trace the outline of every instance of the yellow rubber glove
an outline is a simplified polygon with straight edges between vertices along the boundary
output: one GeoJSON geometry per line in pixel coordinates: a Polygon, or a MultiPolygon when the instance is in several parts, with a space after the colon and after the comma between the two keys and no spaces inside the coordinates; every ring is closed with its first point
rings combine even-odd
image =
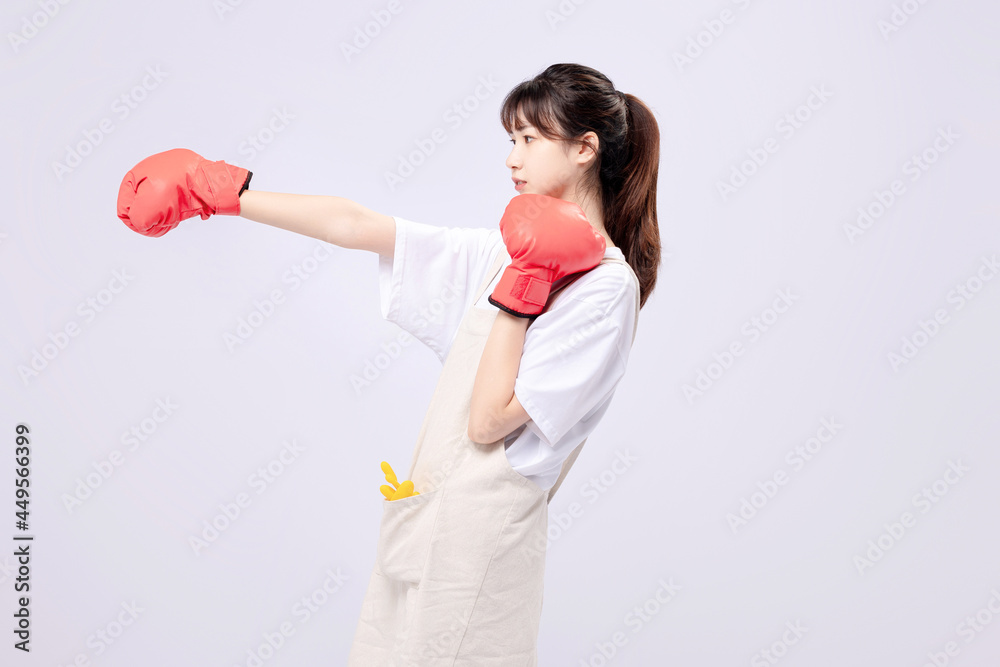
{"type": "Polygon", "coordinates": [[[389,500],[396,500],[414,495],[418,495],[413,491],[413,481],[407,480],[401,483],[393,495],[389,500]]]}
{"type": "Polygon", "coordinates": [[[380,466],[385,475],[386,479],[392,486],[386,485],[380,485],[380,491],[387,500],[394,500],[420,494],[413,489],[413,482],[409,480],[399,483],[395,474],[391,467],[387,462],[383,461],[380,466]]]}

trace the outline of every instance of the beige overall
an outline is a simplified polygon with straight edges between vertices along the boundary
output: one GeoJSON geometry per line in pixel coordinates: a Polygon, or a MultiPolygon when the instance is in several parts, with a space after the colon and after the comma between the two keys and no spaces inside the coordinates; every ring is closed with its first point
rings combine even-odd
{"type": "MultiPolygon", "coordinates": [[[[498,311],[471,306],[464,316],[448,354],[419,435],[408,475],[399,479],[411,479],[420,494],[393,501],[384,500],[376,557],[348,661],[348,667],[527,667],[537,665],[536,643],[541,614],[548,521],[547,507],[586,441],[580,443],[565,461],[555,485],[547,492],[509,466],[502,439],[487,444],[472,442],[467,435],[472,390],[481,355],[498,311]]],[[[509,256],[502,249],[471,302],[476,303],[509,256]]],[[[579,275],[552,291],[550,298],[579,275]]],[[[620,259],[606,257],[601,260],[628,264],[620,259]]],[[[639,310],[637,283],[636,323],[639,310]]]]}

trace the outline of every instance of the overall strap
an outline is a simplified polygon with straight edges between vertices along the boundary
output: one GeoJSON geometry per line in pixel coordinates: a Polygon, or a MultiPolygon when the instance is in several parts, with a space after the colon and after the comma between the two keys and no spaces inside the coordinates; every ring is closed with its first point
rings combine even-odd
{"type": "Polygon", "coordinates": [[[493,279],[499,272],[504,262],[509,256],[503,247],[501,246],[493,263],[487,272],[481,285],[477,288],[475,296],[472,301],[473,304],[477,303],[493,279]]]}
{"type": "MultiPolygon", "coordinates": [[[[472,302],[477,303],[486,289],[499,272],[505,261],[510,261],[509,253],[501,246],[494,261],[477,290],[472,302]]],[[[603,257],[600,263],[609,262],[615,262],[625,265],[633,279],[635,286],[636,299],[635,318],[633,330],[632,343],[638,327],[638,316],[640,308],[639,299],[640,288],[637,276],[631,266],[625,261],[616,257],[603,257]]],[[[550,293],[550,298],[586,273],[580,272],[560,279],[558,287],[554,286],[550,293]]]]}

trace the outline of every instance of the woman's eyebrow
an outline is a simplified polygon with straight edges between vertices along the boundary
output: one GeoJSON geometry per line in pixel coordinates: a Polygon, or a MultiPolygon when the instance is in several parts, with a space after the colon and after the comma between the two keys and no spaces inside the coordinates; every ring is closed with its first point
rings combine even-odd
{"type": "Polygon", "coordinates": [[[527,124],[529,125],[524,125],[514,128],[513,132],[509,132],[507,134],[512,136],[514,132],[521,132],[528,130],[535,130],[534,126],[527,124]]]}

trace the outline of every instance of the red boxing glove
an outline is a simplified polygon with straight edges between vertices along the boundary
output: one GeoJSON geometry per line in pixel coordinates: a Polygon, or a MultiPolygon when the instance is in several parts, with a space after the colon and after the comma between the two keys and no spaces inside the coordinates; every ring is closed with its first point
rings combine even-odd
{"type": "Polygon", "coordinates": [[[535,317],[543,311],[553,284],[562,277],[578,272],[590,270],[600,263],[606,248],[606,241],[590,224],[581,208],[575,204],[553,197],[526,193],[514,197],[508,205],[499,224],[503,240],[512,259],[511,264],[507,266],[489,300],[495,306],[517,317],[535,317]]]}
{"type": "Polygon", "coordinates": [[[229,165],[222,161],[212,162],[187,149],[173,149],[146,157],[126,174],[120,186],[117,202],[117,216],[131,229],[146,236],[159,237],[177,226],[180,221],[199,214],[203,220],[214,214],[238,215],[240,211],[239,195],[248,187],[252,174],[246,169],[229,165]]]}

